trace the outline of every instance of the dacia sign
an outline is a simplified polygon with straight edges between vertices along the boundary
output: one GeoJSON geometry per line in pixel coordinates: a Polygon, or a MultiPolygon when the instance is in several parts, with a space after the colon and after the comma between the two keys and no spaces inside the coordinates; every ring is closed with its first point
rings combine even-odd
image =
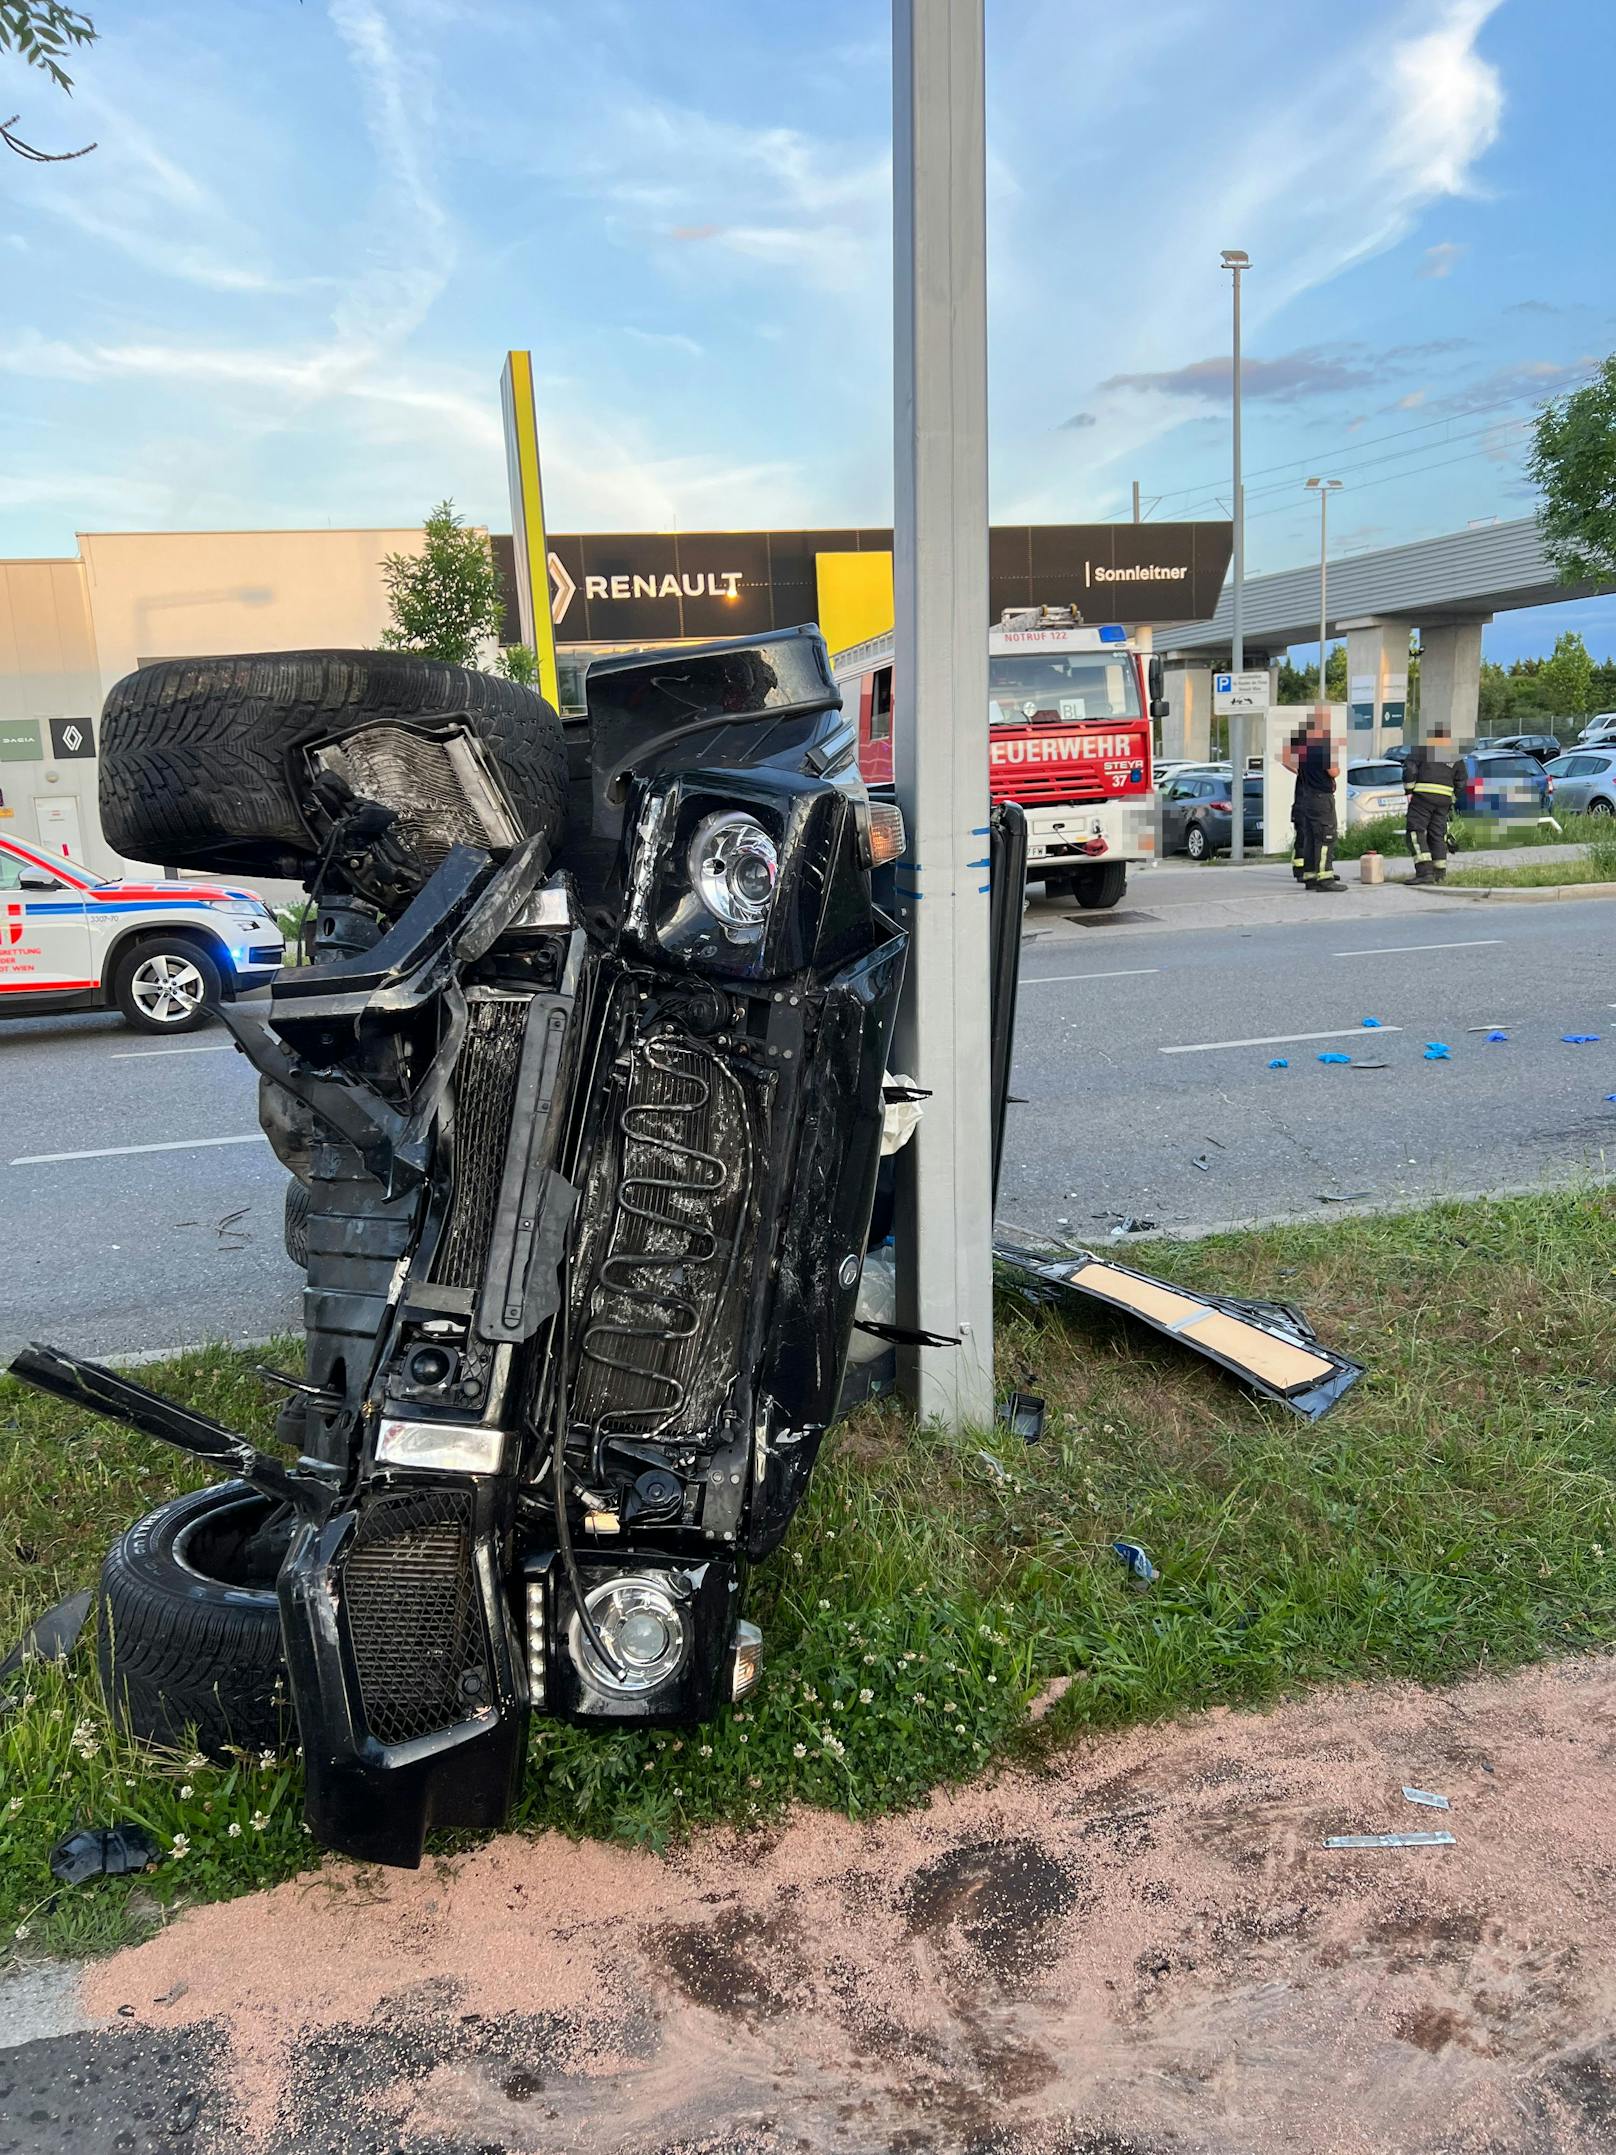
{"type": "MultiPolygon", "coordinates": [[[[628,644],[764,634],[819,617],[816,559],[822,554],[890,553],[890,528],[655,534],[549,534],[548,543],[551,615],[561,645],[628,644]]],[[[1071,606],[1093,619],[1142,624],[1209,619],[1215,609],[1233,549],[1228,522],[1206,523],[996,526],[989,533],[989,626],[1014,607],[1071,606]]],[[[512,541],[496,536],[493,543],[508,589],[514,588],[512,541]]],[[[513,616],[502,640],[519,640],[513,616]]]]}

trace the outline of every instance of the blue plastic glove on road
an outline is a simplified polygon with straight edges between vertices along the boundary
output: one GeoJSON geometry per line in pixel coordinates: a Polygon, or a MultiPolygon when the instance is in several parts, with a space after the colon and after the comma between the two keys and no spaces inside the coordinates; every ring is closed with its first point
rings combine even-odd
{"type": "Polygon", "coordinates": [[[1439,1042],[1433,1042],[1428,1044],[1424,1052],[1423,1059],[1435,1061],[1451,1059],[1451,1050],[1447,1044],[1439,1042]]]}
{"type": "Polygon", "coordinates": [[[1352,1057],[1344,1053],[1330,1051],[1320,1053],[1317,1058],[1320,1063],[1334,1065],[1349,1065],[1352,1057]]]}

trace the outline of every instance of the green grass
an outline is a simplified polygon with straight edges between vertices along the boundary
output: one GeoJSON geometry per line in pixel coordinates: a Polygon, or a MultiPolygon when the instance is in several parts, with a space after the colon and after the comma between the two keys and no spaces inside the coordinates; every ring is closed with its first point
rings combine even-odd
{"type": "MultiPolygon", "coordinates": [[[[895,1405],[868,1408],[834,1433],[786,1548],[754,1575],[754,1604],[771,1656],[763,1689],[744,1708],[697,1732],[596,1735],[539,1724],[518,1817],[523,1825],[665,1843],[705,1819],[766,1820],[793,1798],[868,1815],[1068,1734],[1213,1703],[1248,1704],[1326,1680],[1397,1675],[1435,1679],[1616,1641],[1616,1330],[1608,1317],[1616,1263],[1616,1192],[1584,1190],[1154,1246],[1143,1263],[1180,1282],[1293,1300],[1370,1374],[1317,1425],[1249,1398],[1208,1364],[1098,1311],[1067,1321],[1002,1298],[998,1347],[1001,1382],[1043,1391],[1051,1412],[1043,1444],[918,1432],[895,1405]],[[1109,1547],[1118,1536],[1142,1541],[1163,1575],[1154,1589],[1133,1589],[1109,1547]],[[1053,1676],[1077,1678],[1049,1721],[1029,1730],[1026,1701],[1053,1676]]],[[[66,1950],[110,1944],[158,1903],[233,1894],[308,1865],[294,1764],[242,1759],[226,1769],[132,1751],[106,1725],[87,1642],[66,1668],[31,1670],[0,1730],[0,1938],[66,1950]],[[139,1882],[55,1893],[44,1860],[54,1838],[75,1824],[124,1817],[186,1848],[139,1882]]],[[[10,1387],[0,1387],[1,1593],[14,1626],[93,1574],[102,1546],[125,1521],[183,1481],[156,1447],[10,1387]]],[[[261,1433],[270,1415],[244,1357],[218,1350],[146,1374],[158,1386],[261,1433]]]]}
{"type": "Polygon", "coordinates": [[[1448,881],[1461,887],[1539,887],[1616,882],[1616,835],[1608,818],[1568,817],[1568,822],[1592,827],[1584,839],[1584,853],[1579,857],[1566,861],[1513,865],[1481,864],[1449,873],[1448,881]]]}
{"type": "MultiPolygon", "coordinates": [[[[1596,842],[1611,838],[1610,819],[1571,813],[1558,819],[1559,829],[1537,822],[1494,824],[1482,819],[1454,817],[1448,833],[1449,851],[1459,853],[1478,850],[1529,849],[1550,845],[1596,842]]],[[[1402,816],[1386,816],[1343,831],[1336,847],[1337,859],[1356,859],[1370,849],[1405,860],[1409,853],[1402,816]]]]}

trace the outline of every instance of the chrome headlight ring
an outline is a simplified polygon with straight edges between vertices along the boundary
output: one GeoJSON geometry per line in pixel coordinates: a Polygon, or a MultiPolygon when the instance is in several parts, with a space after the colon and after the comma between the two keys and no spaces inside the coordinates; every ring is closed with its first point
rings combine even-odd
{"type": "Polygon", "coordinates": [[[727,810],[708,815],[698,824],[688,847],[690,885],[706,910],[724,926],[732,941],[750,941],[762,936],[780,874],[778,849],[772,836],[755,817],[741,810],[727,810]]]}

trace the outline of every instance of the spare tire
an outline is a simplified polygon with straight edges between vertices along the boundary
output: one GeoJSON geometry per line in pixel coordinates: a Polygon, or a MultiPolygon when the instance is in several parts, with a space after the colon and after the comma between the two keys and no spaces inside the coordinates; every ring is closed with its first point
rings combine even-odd
{"type": "Polygon", "coordinates": [[[293,1264],[306,1271],[309,1259],[309,1227],[311,1192],[306,1183],[294,1177],[288,1182],[284,1199],[283,1238],[286,1254],[293,1264]]]}
{"type": "Polygon", "coordinates": [[[109,843],[128,858],[219,873],[300,876],[318,853],[321,834],[308,821],[309,773],[300,751],[390,723],[441,734],[460,721],[489,751],[524,834],[558,841],[565,823],[568,763],[560,721],[552,707],[525,685],[411,654],[373,651],[315,651],[254,654],[152,663],[113,685],[103,709],[100,766],[100,818],[109,843]]]}
{"type": "Polygon", "coordinates": [[[121,1728],[139,1741],[177,1747],[194,1739],[209,1756],[221,1756],[231,1747],[258,1750],[282,1747],[292,1740],[295,1726],[286,1685],[275,1577],[285,1545],[286,1522],[269,1499],[238,1480],[173,1499],[131,1526],[114,1544],[103,1565],[98,1600],[98,1665],[103,1692],[121,1728]]]}

